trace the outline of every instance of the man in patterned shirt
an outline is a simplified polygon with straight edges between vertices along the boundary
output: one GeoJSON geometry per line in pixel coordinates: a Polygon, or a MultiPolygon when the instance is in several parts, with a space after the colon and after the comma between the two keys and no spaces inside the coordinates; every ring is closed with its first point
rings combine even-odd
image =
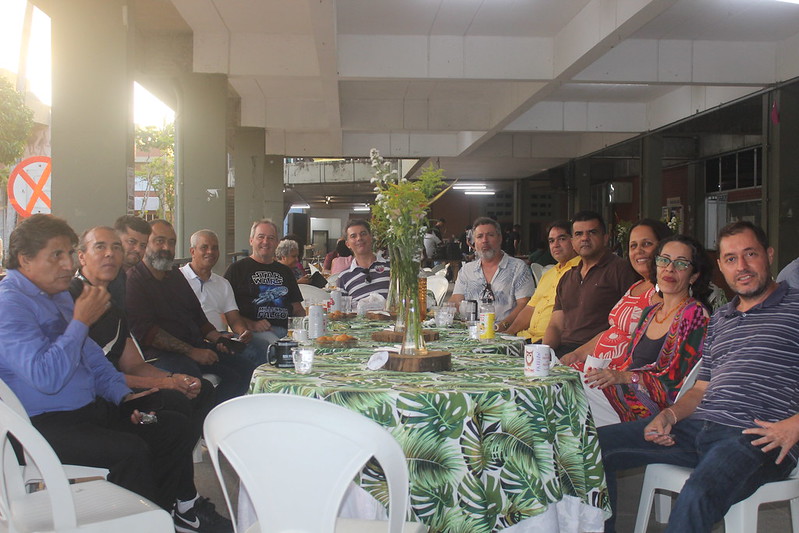
{"type": "Polygon", "coordinates": [[[521,260],[510,256],[501,251],[502,237],[501,227],[495,220],[485,217],[480,217],[473,223],[473,232],[476,260],[465,264],[460,271],[449,301],[457,306],[464,300],[479,300],[484,293],[489,292],[493,294],[496,320],[500,330],[504,330],[513,323],[518,314],[524,309],[533,294],[535,287],[530,268],[521,260]]]}
{"type": "MultiPolygon", "coordinates": [[[[773,280],[770,273],[773,254],[764,232],[749,222],[736,222],[721,229],[719,241],[719,267],[736,297],[716,312],[711,319],[696,384],[677,403],[648,419],[599,428],[599,436],[612,504],[615,508],[615,471],[653,463],[666,463],[695,468],[675,503],[667,530],[673,532],[710,531],[714,523],[722,519],[731,506],[753,494],[762,484],[786,478],[797,464],[799,433],[799,396],[796,391],[799,371],[799,292],[773,280]]],[[[615,531],[612,517],[606,524],[605,531],[615,531]]]]}

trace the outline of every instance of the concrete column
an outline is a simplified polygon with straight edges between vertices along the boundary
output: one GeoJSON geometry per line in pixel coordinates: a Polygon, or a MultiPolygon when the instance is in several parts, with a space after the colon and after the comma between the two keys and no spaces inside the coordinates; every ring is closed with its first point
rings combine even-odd
{"type": "Polygon", "coordinates": [[[641,217],[659,220],[661,216],[661,208],[664,203],[662,185],[663,138],[658,135],[648,135],[643,138],[641,149],[641,195],[640,202],[641,217]]]}
{"type": "MultiPolygon", "coordinates": [[[[178,81],[178,108],[176,114],[176,206],[175,227],[178,238],[176,257],[189,257],[190,235],[200,229],[210,229],[218,234],[220,250],[225,250],[226,238],[226,212],[227,162],[226,129],[227,94],[227,80],[224,75],[210,74],[185,74],[178,81]]],[[[224,260],[218,264],[217,270],[224,270],[224,260]]]]}
{"type": "Polygon", "coordinates": [[[774,274],[799,255],[799,201],[799,153],[796,149],[796,141],[799,137],[799,89],[794,85],[790,85],[765,95],[763,104],[764,126],[764,171],[762,217],[764,228],[775,251],[774,274]],[[772,105],[776,100],[779,117],[777,121],[772,120],[772,105]]]}
{"type": "Polygon", "coordinates": [[[118,216],[126,213],[127,187],[127,171],[133,167],[133,150],[131,49],[130,43],[132,33],[127,26],[126,2],[122,0],[76,0],[68,2],[36,2],[51,18],[52,37],[53,89],[51,138],[53,166],[51,190],[53,214],[66,218],[78,233],[91,226],[102,224],[111,225],[118,216]]]}

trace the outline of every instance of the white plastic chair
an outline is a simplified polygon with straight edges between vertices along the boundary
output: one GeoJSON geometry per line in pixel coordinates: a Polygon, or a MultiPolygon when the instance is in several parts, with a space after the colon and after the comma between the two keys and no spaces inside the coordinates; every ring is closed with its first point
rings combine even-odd
{"type": "MultiPolygon", "coordinates": [[[[782,501],[790,501],[792,528],[793,533],[799,533],[799,468],[796,468],[786,480],[769,483],[762,486],[748,498],[737,503],[730,508],[724,518],[725,526],[725,533],[752,533],[757,531],[757,522],[758,508],[761,504],[782,501]]],[[[679,493],[692,472],[692,468],[659,463],[648,465],[645,472],[634,533],[644,533],[647,528],[653,500],[655,504],[655,520],[660,523],[667,523],[671,505],[671,495],[655,492],[666,491],[673,493],[679,493]]],[[[694,384],[701,364],[697,363],[685,379],[676,400],[680,399],[694,384]]]]}
{"type": "Polygon", "coordinates": [[[252,502],[262,533],[330,533],[334,531],[421,532],[428,530],[422,523],[403,523],[408,505],[408,474],[405,456],[400,446],[387,430],[365,417],[340,406],[320,400],[300,396],[276,394],[260,394],[231,399],[213,409],[205,419],[204,430],[208,452],[220,482],[231,516],[236,516],[220,465],[219,452],[223,454],[238,475],[252,502]],[[338,510],[346,491],[356,475],[373,455],[385,472],[390,497],[388,521],[336,520],[338,510]]]}
{"type": "Polygon", "coordinates": [[[329,287],[334,287],[337,285],[337,281],[339,277],[340,273],[335,273],[337,274],[332,274],[327,278],[328,286],[329,287]]]}
{"type": "Polygon", "coordinates": [[[434,275],[426,278],[427,282],[427,289],[433,293],[435,297],[435,305],[441,305],[443,302],[449,287],[449,283],[445,277],[434,275]]]}
{"type": "Polygon", "coordinates": [[[315,302],[320,303],[330,299],[330,293],[325,290],[309,284],[300,284],[299,287],[303,297],[303,302],[315,302]]]}
{"type": "Polygon", "coordinates": [[[169,513],[136,494],[104,480],[93,481],[70,485],[55,453],[46,441],[30,423],[4,403],[0,402],[0,454],[2,458],[2,471],[0,493],[0,525],[13,532],[31,531],[86,532],[108,532],[123,533],[145,531],[151,533],[175,531],[173,521],[169,513]],[[34,461],[43,478],[46,489],[28,494],[25,489],[25,478],[10,440],[10,436],[14,437],[25,450],[25,456],[34,461]]]}
{"type": "Polygon", "coordinates": [[[530,267],[531,271],[536,287],[537,287],[542,276],[544,271],[544,267],[540,264],[536,263],[531,263],[530,267]]]}
{"type": "MultiPolygon", "coordinates": [[[[65,473],[68,479],[73,480],[92,478],[99,478],[106,479],[110,470],[104,468],[76,465],[62,465],[65,473]]],[[[19,399],[10,387],[2,380],[0,380],[0,402],[4,403],[22,418],[30,423],[27,413],[19,399]]],[[[42,478],[33,461],[26,457],[26,464],[23,468],[23,475],[25,479],[26,486],[40,482],[42,478]]]]}

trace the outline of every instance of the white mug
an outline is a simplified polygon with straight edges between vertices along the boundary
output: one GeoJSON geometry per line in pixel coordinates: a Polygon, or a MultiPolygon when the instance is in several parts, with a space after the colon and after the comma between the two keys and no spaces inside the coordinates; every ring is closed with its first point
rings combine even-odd
{"type": "Polygon", "coordinates": [[[336,289],[331,292],[331,296],[332,304],[330,307],[330,312],[334,312],[339,311],[343,312],[341,308],[342,304],[342,299],[343,293],[340,289],[336,289]]]}
{"type": "Polygon", "coordinates": [[[550,346],[542,344],[526,344],[524,347],[524,356],[525,360],[524,367],[524,374],[528,377],[544,377],[548,376],[550,367],[554,365],[557,360],[554,350],[550,346]]]}
{"type": "Polygon", "coordinates": [[[325,335],[324,312],[322,305],[312,305],[308,307],[308,315],[304,321],[307,322],[308,337],[312,340],[325,335]]]}

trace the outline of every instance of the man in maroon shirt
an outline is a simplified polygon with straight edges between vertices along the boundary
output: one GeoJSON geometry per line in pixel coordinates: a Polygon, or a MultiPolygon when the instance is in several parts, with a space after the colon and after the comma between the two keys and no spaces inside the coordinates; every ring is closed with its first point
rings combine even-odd
{"type": "Polygon", "coordinates": [[[172,267],[176,241],[176,235],[170,223],[161,219],[150,223],[152,229],[144,259],[128,271],[126,309],[131,331],[142,347],[147,358],[157,358],[152,364],[166,371],[186,374],[197,377],[207,374],[217,375],[220,379],[216,394],[218,403],[246,393],[252,373],[256,365],[240,355],[229,353],[219,342],[223,335],[208,321],[198,300],[183,274],[172,267]]]}
{"type": "Polygon", "coordinates": [[[609,237],[602,216],[593,211],[581,211],[575,215],[572,224],[572,242],[574,249],[581,257],[580,263],[564,275],[558,285],[553,313],[543,339],[542,343],[551,346],[559,357],[574,350],[608,327],[608,316],[612,308],[634,282],[640,279],[627,261],[613,254],[607,247],[609,237]]]}

